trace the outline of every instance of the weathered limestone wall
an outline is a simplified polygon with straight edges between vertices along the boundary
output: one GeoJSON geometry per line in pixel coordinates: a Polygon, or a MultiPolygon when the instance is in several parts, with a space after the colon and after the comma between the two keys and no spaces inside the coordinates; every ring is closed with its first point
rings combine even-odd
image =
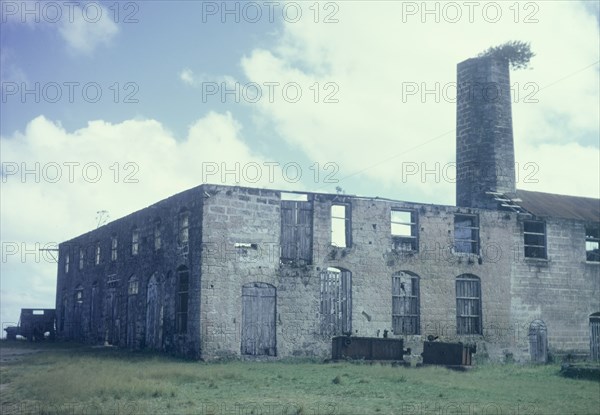
{"type": "Polygon", "coordinates": [[[590,336],[589,329],[589,314],[600,311],[600,263],[586,262],[585,243],[585,223],[581,221],[562,219],[549,219],[546,223],[548,259],[524,258],[522,223],[519,222],[515,230],[515,252],[512,272],[511,291],[511,307],[513,318],[512,325],[519,328],[520,335],[516,355],[521,361],[529,358],[529,347],[527,334],[530,323],[537,318],[545,322],[547,328],[549,353],[557,355],[570,353],[576,355],[585,355],[589,353],[590,336]]]}
{"type": "Polygon", "coordinates": [[[499,211],[413,203],[341,195],[305,194],[312,205],[312,261],[308,264],[280,261],[281,221],[281,191],[212,185],[204,185],[182,193],[61,244],[56,299],[59,337],[92,343],[109,343],[132,348],[151,348],[194,358],[239,357],[242,353],[243,285],[253,283],[270,284],[276,295],[273,325],[276,339],[276,356],[330,356],[331,336],[321,333],[321,273],[332,267],[352,272],[352,335],[379,337],[387,329],[390,337],[400,337],[392,332],[392,274],[402,271],[418,275],[420,283],[420,335],[404,335],[406,346],[419,354],[428,334],[445,340],[478,343],[478,354],[501,360],[510,355],[519,360],[529,360],[528,324],[539,318],[547,325],[550,354],[586,354],[589,349],[589,315],[600,310],[600,265],[585,261],[585,222],[556,219],[547,220],[548,260],[524,258],[522,215],[499,211]],[[482,335],[456,335],[456,278],[466,273],[480,278],[483,328],[482,335]],[[394,208],[414,210],[418,217],[418,251],[409,253],[392,250],[390,210],[394,208]],[[455,213],[479,215],[480,255],[453,253],[455,213]],[[344,203],[351,207],[351,246],[344,249],[331,245],[331,203],[344,203]],[[186,334],[176,334],[177,271],[182,265],[190,270],[188,329],[186,334]],[[185,254],[178,243],[179,215],[183,208],[189,211],[189,252],[185,254]],[[150,306],[148,283],[153,274],[157,281],[156,307],[150,306]],[[138,255],[131,255],[131,233],[134,226],[140,231],[138,255]],[[154,226],[160,219],[161,249],[154,250],[154,226]],[[138,294],[128,293],[128,280],[132,275],[138,278],[138,294]],[[111,239],[115,235],[118,240],[118,260],[111,261],[111,239]],[[94,264],[96,244],[101,246],[101,264],[94,264]],[[84,267],[79,270],[79,247],[85,251],[84,267]],[[64,272],[67,252],[70,258],[69,271],[64,272]],[[75,297],[81,288],[82,299],[75,297]]]}
{"type": "Polygon", "coordinates": [[[399,271],[408,271],[418,274],[421,282],[421,335],[405,337],[416,350],[429,333],[445,339],[487,343],[488,339],[509,348],[511,340],[505,333],[510,324],[510,275],[512,255],[503,251],[507,245],[511,250],[515,219],[511,214],[451,207],[415,204],[329,195],[314,195],[313,228],[313,261],[310,266],[279,264],[279,237],[281,226],[278,192],[243,188],[212,187],[208,191],[212,196],[205,201],[202,308],[204,356],[239,355],[241,336],[241,286],[250,282],[265,282],[277,287],[277,356],[317,355],[326,357],[330,352],[330,338],[319,333],[320,272],[330,267],[348,269],[352,274],[352,331],[355,336],[381,336],[386,328],[392,336],[392,274],[399,271]],[[469,273],[482,279],[483,336],[456,336],[456,312],[455,277],[469,273]],[[419,214],[420,250],[412,255],[394,254],[391,249],[390,212],[391,207],[416,209],[419,214]],[[454,212],[480,213],[482,256],[452,254],[454,220],[454,212]],[[348,248],[331,247],[331,226],[330,209],[333,198],[338,202],[350,203],[352,207],[352,246],[348,248]],[[235,242],[256,244],[258,249],[235,250],[235,242]]]}
{"type": "Polygon", "coordinates": [[[181,193],[63,243],[59,247],[60,256],[58,269],[56,305],[58,333],[60,337],[96,344],[108,343],[131,348],[151,348],[194,358],[200,357],[200,251],[202,232],[202,199],[200,187],[181,193]],[[188,334],[177,334],[175,328],[177,269],[182,266],[187,267],[190,271],[188,334]],[[189,251],[186,255],[182,250],[178,241],[179,213],[185,208],[189,213],[189,251]],[[156,301],[157,306],[148,311],[148,282],[153,274],[157,280],[156,301]],[[132,255],[132,231],[135,226],[139,232],[139,249],[137,255],[132,255]],[[154,227],[160,220],[161,248],[156,251],[154,243],[154,227]],[[128,294],[129,279],[133,276],[138,279],[138,294],[128,294]],[[117,261],[111,259],[111,239],[114,235],[118,240],[117,261]],[[100,264],[95,264],[96,247],[98,243],[101,249],[100,264]],[[80,247],[84,252],[84,268],[79,268],[80,247]],[[82,290],[82,298],[78,301],[75,293],[80,286],[82,290]],[[65,263],[68,252],[69,258],[69,272],[65,272],[65,263]],[[147,325],[147,321],[153,322],[150,334],[147,325]]]}

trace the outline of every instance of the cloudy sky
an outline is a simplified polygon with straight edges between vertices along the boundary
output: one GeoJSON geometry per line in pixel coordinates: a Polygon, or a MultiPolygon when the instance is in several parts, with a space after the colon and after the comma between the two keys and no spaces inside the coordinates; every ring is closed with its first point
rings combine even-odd
{"type": "Polygon", "coordinates": [[[203,2],[199,1],[45,2],[1,1],[1,8],[1,232],[0,317],[3,325],[16,323],[20,307],[54,307],[56,265],[50,254],[37,248],[49,247],[202,182],[333,192],[340,186],[346,193],[454,205],[455,102],[456,64],[492,46],[511,40],[529,41],[535,54],[529,69],[511,72],[518,188],[599,198],[599,30],[597,1],[449,2],[351,1],[325,2],[203,2]]]}

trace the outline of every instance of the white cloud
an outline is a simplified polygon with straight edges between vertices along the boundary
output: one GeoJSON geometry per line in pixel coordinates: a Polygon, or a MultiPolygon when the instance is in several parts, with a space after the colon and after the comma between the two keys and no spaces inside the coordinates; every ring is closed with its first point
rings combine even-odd
{"type": "Polygon", "coordinates": [[[269,82],[297,82],[302,86],[303,100],[292,104],[281,98],[272,103],[262,99],[255,107],[265,120],[269,120],[285,140],[315,160],[336,160],[346,173],[365,169],[363,176],[389,186],[393,197],[416,194],[432,202],[453,203],[454,185],[443,176],[443,166],[455,160],[455,136],[453,132],[427,144],[428,140],[455,128],[455,103],[446,100],[444,87],[456,79],[456,64],[490,47],[512,40],[529,41],[536,56],[532,61],[532,69],[512,72],[511,81],[519,89],[520,101],[512,106],[517,160],[534,159],[540,164],[540,171],[549,173],[536,190],[549,190],[559,193],[598,196],[598,181],[589,177],[596,177],[599,170],[597,147],[588,148],[573,143],[577,138],[598,136],[599,110],[598,66],[577,72],[598,60],[599,46],[596,21],[581,4],[569,2],[537,2],[537,10],[519,3],[519,15],[515,15],[513,3],[501,3],[501,20],[491,24],[492,12],[484,16],[481,3],[469,23],[468,9],[462,6],[462,19],[457,23],[444,22],[444,2],[427,3],[427,9],[440,8],[439,24],[434,14],[407,14],[403,7],[410,3],[419,8],[426,7],[423,2],[381,2],[367,6],[365,2],[338,2],[337,24],[316,23],[309,18],[285,25],[282,39],[271,49],[255,49],[241,61],[248,80],[262,84],[269,82]],[[435,172],[437,163],[441,166],[437,175],[402,177],[402,164],[415,164],[435,172]],[[326,82],[334,82],[338,89],[336,95],[340,103],[323,103],[326,82]],[[402,95],[408,83],[418,86],[421,93],[439,86],[439,94],[402,95]],[[571,181],[579,180],[579,186],[570,186],[567,179],[550,182],[563,167],[571,181]],[[538,103],[524,103],[525,95],[533,89],[538,103]],[[587,162],[575,170],[571,170],[586,152],[597,157],[583,157],[587,162]],[[314,82],[319,82],[320,93],[319,102],[314,103],[314,82]]]}
{"type": "Polygon", "coordinates": [[[179,76],[181,80],[185,83],[189,85],[193,85],[194,84],[194,80],[193,73],[189,68],[185,68],[180,72],[179,76]]]}
{"type": "Polygon", "coordinates": [[[59,24],[59,32],[61,36],[66,42],[69,48],[74,52],[89,55],[101,44],[106,45],[111,41],[118,32],[119,28],[113,20],[110,11],[98,3],[92,3],[93,7],[86,7],[83,9],[78,6],[73,7],[74,10],[71,16],[67,15],[63,16],[59,24]]]}
{"type": "Polygon", "coordinates": [[[179,79],[185,84],[189,86],[198,88],[199,86],[201,89],[204,83],[209,83],[214,84],[214,86],[217,90],[222,89],[232,90],[239,84],[234,77],[227,75],[210,76],[209,74],[202,72],[197,74],[189,68],[185,68],[179,72],[179,79]]]}
{"type": "Polygon", "coordinates": [[[2,284],[0,312],[3,321],[18,318],[18,307],[52,306],[56,281],[56,265],[48,255],[39,253],[37,247],[50,247],[95,228],[97,211],[106,209],[113,220],[204,182],[293,189],[298,189],[298,184],[287,183],[281,173],[270,178],[266,167],[260,171],[261,175],[255,180],[255,170],[243,170],[250,164],[263,167],[267,159],[253,151],[243,140],[241,126],[230,114],[210,113],[190,125],[186,139],[180,142],[156,120],[130,120],[117,124],[93,120],[85,127],[70,133],[59,124],[40,116],[30,122],[24,132],[1,138],[3,168],[1,205],[2,221],[0,237],[2,241],[2,284]],[[203,175],[203,162],[219,169],[219,174],[203,175]],[[223,168],[241,173],[221,176],[223,168]],[[26,167],[31,173],[22,175],[26,167]]]}

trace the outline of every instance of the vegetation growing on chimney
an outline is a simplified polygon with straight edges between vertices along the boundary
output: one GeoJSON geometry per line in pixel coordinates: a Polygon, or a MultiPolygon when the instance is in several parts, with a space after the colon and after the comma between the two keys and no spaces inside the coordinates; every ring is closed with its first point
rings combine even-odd
{"type": "Polygon", "coordinates": [[[512,69],[523,69],[527,68],[531,58],[536,55],[531,50],[529,42],[515,41],[510,41],[501,45],[489,48],[478,55],[479,57],[492,56],[500,59],[507,60],[510,64],[512,69]]]}

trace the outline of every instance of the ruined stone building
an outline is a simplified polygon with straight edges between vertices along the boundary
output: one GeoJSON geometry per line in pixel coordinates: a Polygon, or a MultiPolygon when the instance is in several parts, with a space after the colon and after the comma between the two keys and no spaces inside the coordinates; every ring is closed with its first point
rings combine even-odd
{"type": "Polygon", "coordinates": [[[187,357],[208,359],[247,356],[330,356],[333,335],[401,337],[416,353],[429,334],[450,341],[477,343],[477,354],[497,359],[546,360],[549,355],[571,354],[597,357],[600,353],[600,201],[595,199],[516,190],[508,63],[490,57],[470,59],[458,64],[457,147],[457,207],[350,195],[297,192],[206,184],[189,189],[61,244],[56,295],[57,332],[60,337],[90,343],[159,350],[187,357]]]}

